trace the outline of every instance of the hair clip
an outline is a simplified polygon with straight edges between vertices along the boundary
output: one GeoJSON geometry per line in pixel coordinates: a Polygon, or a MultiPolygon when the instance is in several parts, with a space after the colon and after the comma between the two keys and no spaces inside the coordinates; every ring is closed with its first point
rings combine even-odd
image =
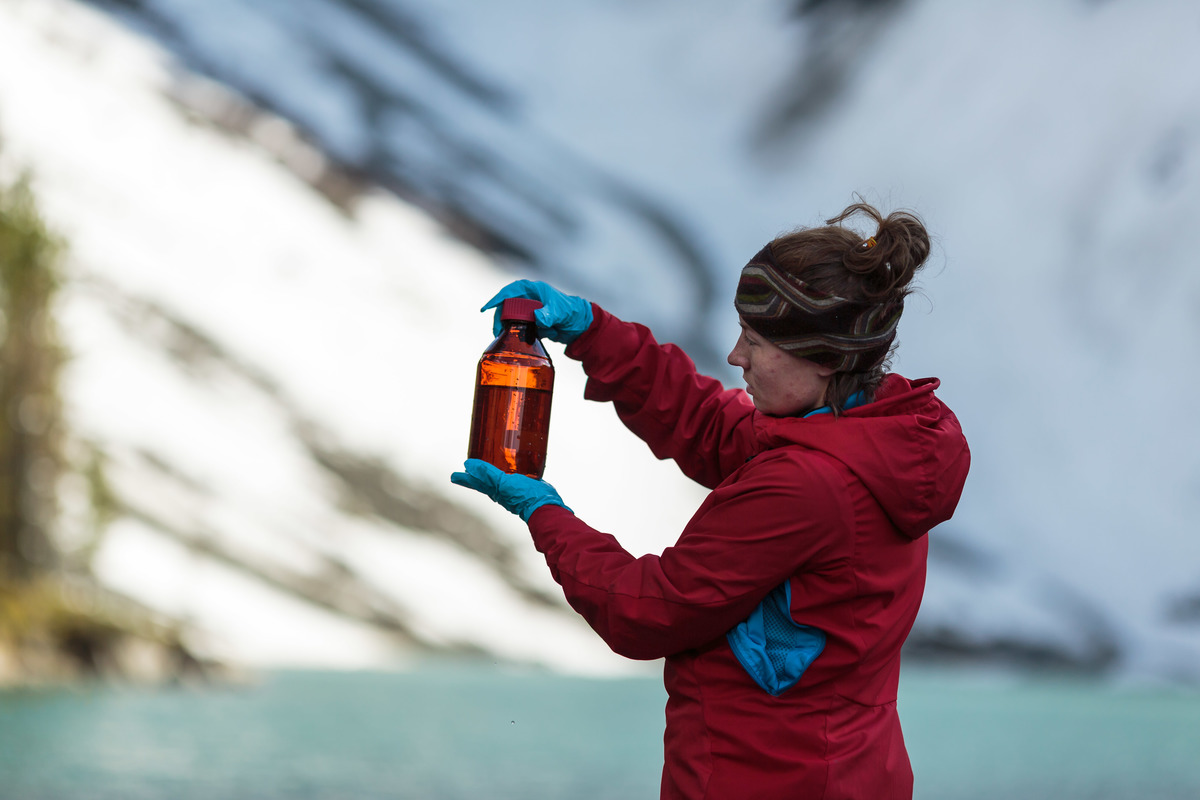
{"type": "Polygon", "coordinates": [[[870,237],[861,244],[867,249],[873,248],[877,243],[874,237],[870,237]]]}

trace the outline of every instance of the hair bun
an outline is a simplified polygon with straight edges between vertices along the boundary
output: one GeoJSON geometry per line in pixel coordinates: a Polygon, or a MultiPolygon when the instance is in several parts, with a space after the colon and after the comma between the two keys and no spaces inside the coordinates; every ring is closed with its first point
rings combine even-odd
{"type": "Polygon", "coordinates": [[[909,284],[930,255],[931,241],[925,226],[916,214],[906,211],[895,211],[885,217],[871,205],[861,202],[848,206],[839,216],[829,219],[826,224],[840,224],[860,214],[874,221],[877,229],[874,234],[856,244],[844,255],[843,262],[847,269],[861,276],[865,294],[870,298],[882,301],[889,299],[902,300],[907,293],[909,284]]]}

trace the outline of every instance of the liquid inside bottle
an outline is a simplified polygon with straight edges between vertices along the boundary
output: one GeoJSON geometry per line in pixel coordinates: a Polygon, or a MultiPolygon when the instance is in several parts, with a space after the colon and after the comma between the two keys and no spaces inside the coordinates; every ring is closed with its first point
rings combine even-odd
{"type": "Polygon", "coordinates": [[[484,352],[478,364],[468,457],[482,459],[507,472],[542,478],[545,467],[554,376],[554,367],[538,337],[533,312],[542,305],[539,301],[522,298],[512,298],[504,301],[501,312],[504,327],[499,336],[484,352]]]}

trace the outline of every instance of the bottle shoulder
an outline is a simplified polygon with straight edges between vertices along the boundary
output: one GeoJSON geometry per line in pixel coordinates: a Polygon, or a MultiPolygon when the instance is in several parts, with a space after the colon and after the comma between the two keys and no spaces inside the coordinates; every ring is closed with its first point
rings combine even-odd
{"type": "Polygon", "coordinates": [[[554,368],[552,362],[548,355],[526,352],[519,352],[508,350],[488,350],[481,356],[480,361],[488,363],[517,365],[521,366],[554,368]]]}
{"type": "Polygon", "coordinates": [[[492,358],[515,359],[513,363],[525,363],[531,359],[539,360],[547,364],[552,362],[540,339],[528,335],[527,330],[516,328],[511,328],[501,333],[483,353],[483,358],[492,358]]]}

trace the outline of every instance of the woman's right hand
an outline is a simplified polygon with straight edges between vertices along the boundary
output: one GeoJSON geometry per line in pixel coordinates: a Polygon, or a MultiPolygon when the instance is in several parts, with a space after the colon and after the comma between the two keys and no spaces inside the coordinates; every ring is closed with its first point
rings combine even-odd
{"type": "Polygon", "coordinates": [[[494,334],[498,336],[502,329],[500,311],[504,300],[516,297],[536,299],[542,303],[543,307],[535,311],[535,321],[538,327],[538,335],[568,346],[591,325],[593,318],[591,303],[580,297],[565,294],[547,283],[539,281],[519,280],[507,285],[482,307],[481,312],[495,307],[494,334]]]}

